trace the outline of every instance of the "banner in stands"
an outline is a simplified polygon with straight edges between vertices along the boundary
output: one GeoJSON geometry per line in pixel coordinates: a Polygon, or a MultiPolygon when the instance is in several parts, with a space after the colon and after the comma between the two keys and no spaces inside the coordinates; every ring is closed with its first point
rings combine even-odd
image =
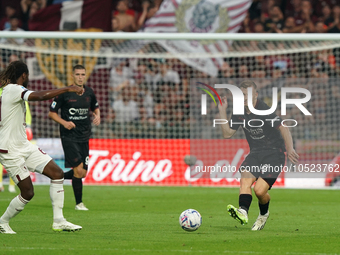
{"type": "MultiPolygon", "coordinates": [[[[142,139],[92,139],[90,142],[90,153],[88,173],[84,181],[85,184],[100,185],[116,184],[120,185],[124,184],[145,185],[201,186],[239,186],[239,181],[236,177],[235,173],[221,177],[206,173],[190,173],[190,167],[184,163],[184,157],[190,154],[190,139],[150,139],[146,140],[142,139]]],[[[205,145],[217,148],[226,148],[217,150],[214,157],[208,160],[215,161],[223,160],[239,166],[242,162],[249,149],[245,140],[228,140],[228,146],[215,145],[218,143],[225,143],[225,140],[206,140],[205,145]]],[[[279,178],[275,185],[280,186],[284,186],[284,178],[279,178]]],[[[198,162],[207,159],[197,159],[198,162]]]]}
{"type": "Polygon", "coordinates": [[[94,28],[100,29],[104,31],[111,31],[111,19],[112,1],[102,0],[88,0],[84,1],[68,1],[58,4],[54,4],[42,9],[35,13],[29,23],[29,31],[56,31],[63,30],[72,31],[81,28],[85,29],[94,28]]]}
{"type": "MultiPolygon", "coordinates": [[[[163,2],[156,14],[146,22],[143,32],[168,32],[181,33],[185,32],[190,33],[234,33],[238,31],[244,19],[251,4],[252,0],[208,0],[204,1],[196,0],[169,0],[163,2]]],[[[169,40],[163,41],[158,41],[166,50],[178,56],[185,63],[201,71],[213,76],[217,76],[219,66],[223,60],[219,58],[192,58],[180,57],[183,52],[199,54],[200,52],[209,53],[227,52],[230,41],[214,41],[207,39],[202,41],[187,41],[181,40],[173,41],[169,40]]]]}

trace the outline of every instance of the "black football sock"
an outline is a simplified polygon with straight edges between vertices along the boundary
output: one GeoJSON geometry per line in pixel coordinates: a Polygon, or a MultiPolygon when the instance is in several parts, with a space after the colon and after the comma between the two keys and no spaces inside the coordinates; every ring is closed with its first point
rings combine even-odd
{"type": "Polygon", "coordinates": [[[252,195],[248,194],[240,194],[239,197],[239,206],[240,208],[245,210],[248,214],[248,211],[252,201],[252,195]]]}
{"type": "Polygon", "coordinates": [[[261,204],[259,203],[260,214],[263,215],[264,215],[268,212],[269,204],[270,201],[267,201],[269,202],[265,204],[261,204]]]}
{"type": "Polygon", "coordinates": [[[72,179],[72,185],[75,197],[76,203],[77,204],[81,203],[82,201],[82,191],[83,187],[82,178],[77,178],[73,176],[72,179]]]}
{"type": "Polygon", "coordinates": [[[64,172],[64,179],[72,179],[73,175],[73,170],[68,170],[70,171],[64,172]]]}

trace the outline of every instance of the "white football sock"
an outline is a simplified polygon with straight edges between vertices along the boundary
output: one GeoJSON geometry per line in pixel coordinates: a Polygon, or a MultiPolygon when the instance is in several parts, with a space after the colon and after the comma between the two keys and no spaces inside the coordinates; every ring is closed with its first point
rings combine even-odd
{"type": "Polygon", "coordinates": [[[1,217],[0,219],[0,223],[7,223],[11,220],[10,219],[14,217],[18,214],[23,210],[25,206],[29,201],[25,199],[19,194],[19,195],[14,198],[10,203],[5,212],[1,217]]]}
{"type": "Polygon", "coordinates": [[[64,220],[63,214],[64,198],[64,194],[63,183],[64,179],[60,179],[56,180],[51,180],[50,187],[50,196],[52,204],[53,212],[53,218],[54,222],[59,222],[63,220],[64,220]]]}

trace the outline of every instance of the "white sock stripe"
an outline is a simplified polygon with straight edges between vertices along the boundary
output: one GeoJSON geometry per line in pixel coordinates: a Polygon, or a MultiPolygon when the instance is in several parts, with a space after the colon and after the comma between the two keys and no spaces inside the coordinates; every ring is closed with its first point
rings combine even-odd
{"type": "Polygon", "coordinates": [[[18,196],[17,196],[20,201],[25,204],[27,204],[29,201],[25,199],[19,194],[18,196]]]}
{"type": "Polygon", "coordinates": [[[56,180],[51,180],[51,183],[58,184],[63,184],[64,180],[65,179],[58,179],[56,180]]]}

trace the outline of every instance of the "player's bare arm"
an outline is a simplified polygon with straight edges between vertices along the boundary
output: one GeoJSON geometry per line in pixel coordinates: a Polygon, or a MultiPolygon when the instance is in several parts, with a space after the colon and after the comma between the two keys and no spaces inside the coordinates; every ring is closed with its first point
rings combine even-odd
{"type": "Polygon", "coordinates": [[[295,164],[299,163],[298,162],[299,156],[296,152],[293,146],[293,140],[290,132],[288,127],[281,126],[280,125],[279,130],[284,140],[286,148],[288,159],[295,164]]]}
{"type": "Polygon", "coordinates": [[[30,94],[28,98],[28,101],[42,101],[51,99],[57,96],[67,92],[74,92],[78,94],[81,94],[83,91],[84,90],[80,87],[76,86],[72,85],[74,86],[70,86],[58,89],[41,91],[35,91],[30,94]]]}
{"type": "Polygon", "coordinates": [[[61,125],[63,125],[66,129],[70,130],[76,127],[76,125],[71,121],[67,121],[61,118],[56,112],[52,112],[50,111],[48,115],[49,119],[50,118],[61,125]]]}
{"type": "MultiPolygon", "coordinates": [[[[226,111],[228,105],[227,101],[227,97],[225,96],[221,98],[222,102],[222,106],[220,103],[218,106],[220,118],[223,119],[228,120],[227,116],[226,111]]],[[[220,125],[222,129],[223,135],[224,138],[228,139],[232,137],[235,134],[236,130],[231,129],[228,123],[220,125]]]]}
{"type": "Polygon", "coordinates": [[[93,124],[97,126],[99,125],[101,120],[100,117],[100,112],[99,108],[98,108],[94,110],[93,114],[94,118],[93,120],[93,124]]]}

